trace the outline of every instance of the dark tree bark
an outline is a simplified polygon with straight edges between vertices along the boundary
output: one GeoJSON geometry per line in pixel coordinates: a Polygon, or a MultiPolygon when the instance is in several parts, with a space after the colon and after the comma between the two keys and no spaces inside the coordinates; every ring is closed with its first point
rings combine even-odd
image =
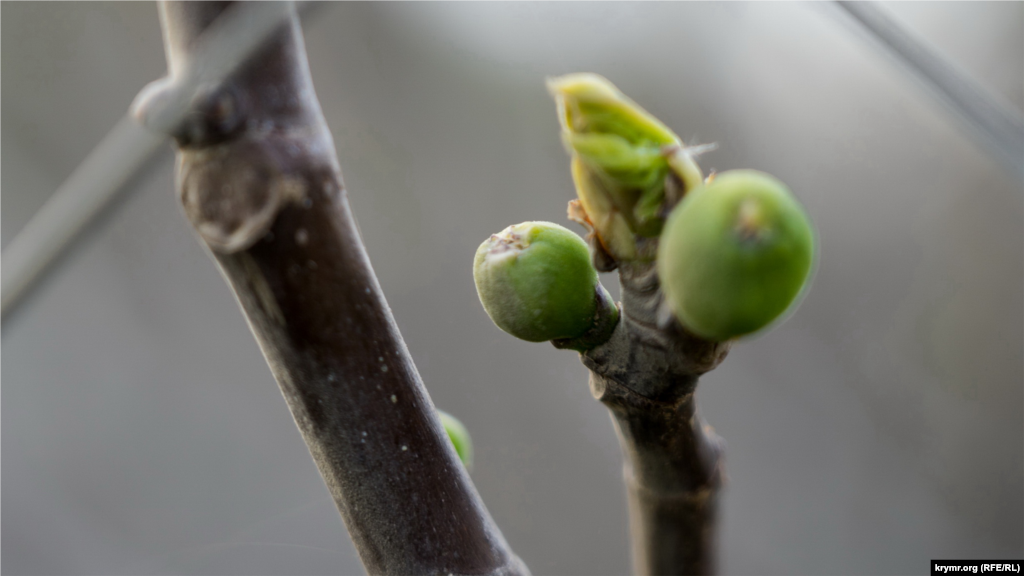
{"type": "MultiPolygon", "coordinates": [[[[178,146],[177,182],[184,210],[234,290],[298,426],[350,532],[365,567],[371,574],[529,574],[491,519],[445,433],[396,326],[363,247],[346,196],[333,143],[314,93],[299,26],[295,14],[235,73],[220,85],[201,88],[184,123],[174,131],[178,146]]],[[[196,64],[189,55],[201,33],[228,7],[228,3],[172,2],[160,4],[171,74],[196,64]]],[[[146,116],[145,103],[137,112],[146,116]]]]}
{"type": "Polygon", "coordinates": [[[591,235],[591,245],[595,266],[605,272],[618,268],[622,289],[621,318],[609,341],[581,354],[582,362],[591,370],[590,385],[593,396],[609,407],[625,458],[624,473],[629,513],[634,574],[653,575],[682,574],[714,574],[717,570],[717,528],[719,491],[724,480],[723,442],[699,415],[694,397],[699,376],[717,366],[728,354],[729,344],[705,340],[686,331],[665,308],[654,262],[617,263],[591,235]]]}

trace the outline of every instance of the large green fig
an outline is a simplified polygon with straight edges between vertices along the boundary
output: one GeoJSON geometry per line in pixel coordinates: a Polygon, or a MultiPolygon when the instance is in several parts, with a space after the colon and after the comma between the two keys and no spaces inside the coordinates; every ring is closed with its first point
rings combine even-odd
{"type": "Polygon", "coordinates": [[[594,325],[598,304],[598,290],[605,290],[599,284],[596,270],[592,266],[587,246],[581,238],[564,227],[549,222],[526,222],[509,227],[485,240],[477,250],[474,262],[474,278],[481,303],[492,320],[499,328],[523,340],[534,342],[581,337],[594,325]]]}
{"type": "Polygon", "coordinates": [[[811,224],[804,210],[785,185],[770,175],[751,170],[736,170],[720,173],[703,186],[688,193],[670,215],[662,234],[657,260],[658,272],[666,302],[679,321],[692,332],[710,340],[722,341],[754,332],[770,324],[790,308],[803,290],[810,276],[815,250],[815,239],[811,224]]]}

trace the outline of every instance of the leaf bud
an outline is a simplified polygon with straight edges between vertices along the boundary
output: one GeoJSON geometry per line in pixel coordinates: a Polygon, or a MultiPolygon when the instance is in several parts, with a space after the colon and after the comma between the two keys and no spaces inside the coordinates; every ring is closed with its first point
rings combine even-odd
{"type": "Polygon", "coordinates": [[[666,190],[670,176],[674,175],[685,190],[700,184],[703,179],[700,170],[679,138],[665,125],[621,92],[605,78],[592,73],[577,73],[549,79],[548,88],[555,99],[562,131],[562,140],[572,157],[571,171],[581,206],[603,247],[618,261],[654,260],[654,243],[646,240],[657,238],[661,231],[667,211],[677,199],[667,197],[666,190]]]}

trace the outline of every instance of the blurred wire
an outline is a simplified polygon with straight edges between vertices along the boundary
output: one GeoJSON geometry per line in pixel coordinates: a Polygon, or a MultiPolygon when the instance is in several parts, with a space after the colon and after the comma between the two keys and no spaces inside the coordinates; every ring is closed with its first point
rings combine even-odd
{"type": "Polygon", "coordinates": [[[116,196],[129,180],[146,164],[166,139],[136,124],[130,117],[125,115],[61,185],[3,251],[0,284],[2,295],[2,314],[6,317],[7,313],[39,276],[65,249],[71,242],[116,196]]]}
{"type": "Polygon", "coordinates": [[[915,38],[873,2],[854,2],[841,0],[836,3],[877,39],[888,52],[907,67],[930,87],[933,95],[941,101],[970,126],[986,148],[1024,185],[1024,117],[992,95],[923,42],[915,38]]]}
{"type": "MultiPolygon", "coordinates": [[[[148,104],[145,122],[148,128],[164,133],[170,133],[178,126],[191,107],[193,97],[200,87],[219,83],[237,69],[278,27],[281,23],[292,15],[294,7],[292,2],[242,2],[234,5],[212,23],[191,48],[191,55],[185,68],[180,70],[171,70],[170,82],[153,84],[169,97],[148,104]]],[[[303,9],[311,7],[313,3],[299,2],[296,8],[303,9]]],[[[143,99],[147,91],[143,90],[136,99],[137,104],[143,99]]]]}
{"type": "MultiPolygon", "coordinates": [[[[129,116],[122,118],[3,250],[0,280],[0,313],[4,318],[31,286],[60,255],[89,223],[93,221],[153,156],[167,136],[181,123],[199,86],[219,83],[241,65],[293,12],[291,2],[246,2],[234,5],[218,18],[197,42],[193,60],[195,65],[171,78],[166,98],[157,103],[147,116],[147,129],[140,126],[129,116]]],[[[311,3],[299,3],[299,8],[306,8],[311,3]]]]}

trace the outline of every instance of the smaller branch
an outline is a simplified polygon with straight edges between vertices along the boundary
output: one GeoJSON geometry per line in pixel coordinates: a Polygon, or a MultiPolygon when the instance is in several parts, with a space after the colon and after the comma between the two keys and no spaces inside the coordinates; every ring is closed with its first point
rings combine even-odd
{"type": "Polygon", "coordinates": [[[593,396],[610,408],[624,454],[635,574],[714,574],[717,499],[722,480],[723,443],[699,417],[694,396],[698,377],[716,367],[726,356],[732,339],[767,325],[792,303],[809,272],[813,253],[813,233],[805,215],[782,183],[759,171],[736,171],[705,179],[694,158],[709,146],[685,147],[677,135],[602,77],[588,72],[549,79],[548,86],[555,98],[578,198],[569,204],[568,217],[588,229],[592,264],[600,272],[618,269],[622,292],[620,320],[607,340],[591,348],[581,347],[581,360],[591,370],[590,384],[593,396]],[[705,314],[706,323],[693,322],[693,307],[705,314]],[[752,294],[736,288],[752,288],[752,294]]]}
{"type": "MultiPolygon", "coordinates": [[[[623,292],[621,319],[609,341],[581,355],[583,363],[591,370],[590,385],[593,396],[610,408],[625,458],[624,472],[629,508],[634,574],[715,574],[718,493],[724,479],[723,462],[724,443],[699,416],[694,396],[699,376],[717,366],[726,356],[730,343],[712,342],[692,335],[673,320],[665,320],[659,282],[654,263],[618,263],[623,292]]],[[[595,251],[594,258],[605,257],[595,251]]]]}
{"type": "Polygon", "coordinates": [[[697,413],[692,391],[673,402],[650,400],[615,380],[592,373],[590,383],[593,396],[611,409],[615,426],[626,458],[624,477],[628,498],[634,574],[715,574],[718,491],[724,476],[722,464],[723,441],[706,425],[697,413]]]}
{"type": "Polygon", "coordinates": [[[618,269],[622,293],[620,319],[608,340],[581,353],[582,362],[591,370],[591,392],[610,409],[625,457],[624,472],[628,496],[634,574],[712,574],[715,570],[716,501],[721,481],[722,443],[697,415],[694,394],[698,377],[718,365],[726,355],[730,344],[701,339],[680,326],[664,301],[656,261],[663,257],[659,245],[668,215],[687,193],[701,187],[705,180],[693,156],[706,148],[685,148],[673,132],[601,76],[581,72],[547,80],[556,102],[564,141],[571,152],[571,170],[579,199],[569,203],[568,217],[588,229],[593,267],[602,272],[618,269]]]}

